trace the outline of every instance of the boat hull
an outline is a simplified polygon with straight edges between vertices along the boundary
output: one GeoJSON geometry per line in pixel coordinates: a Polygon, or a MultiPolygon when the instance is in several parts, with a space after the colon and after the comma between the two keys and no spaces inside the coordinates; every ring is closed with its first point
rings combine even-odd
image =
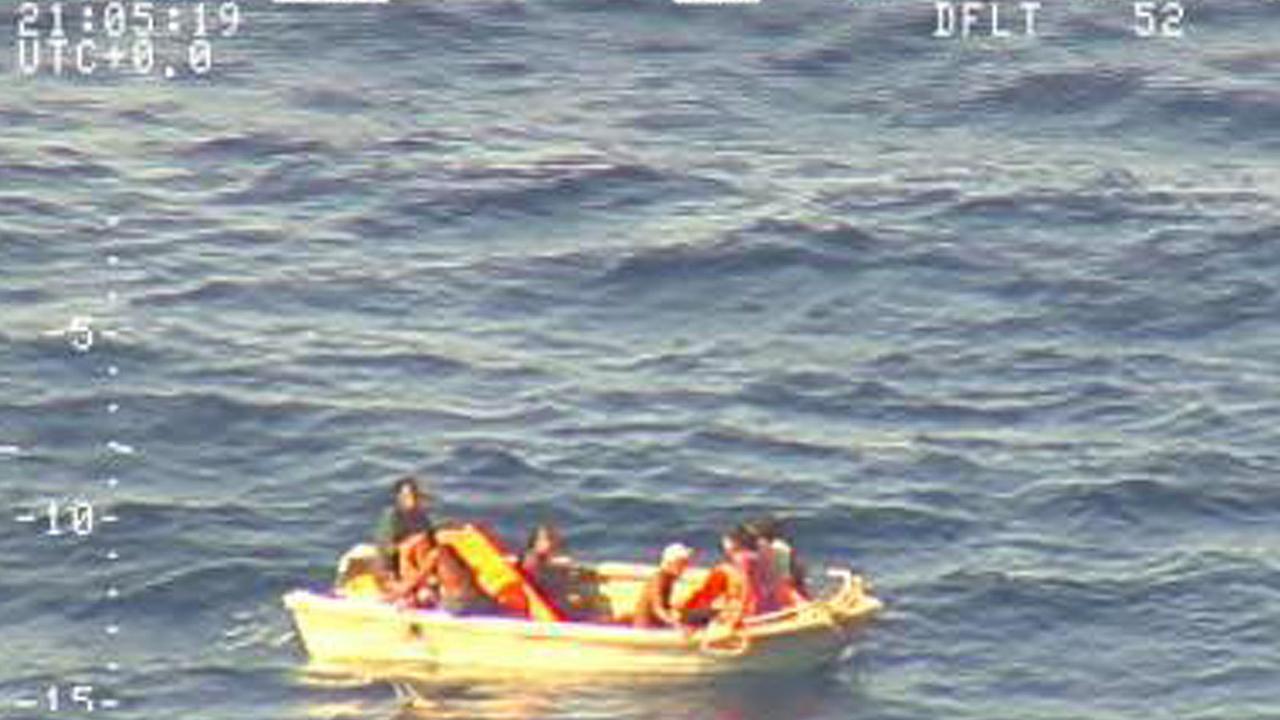
{"type": "Polygon", "coordinates": [[[745,672],[803,672],[833,660],[849,645],[851,632],[880,610],[880,601],[862,591],[860,583],[847,583],[842,595],[773,615],[754,618],[734,635],[715,637],[671,629],[647,630],[611,624],[530,621],[497,617],[458,617],[443,612],[402,608],[376,600],[343,598],[305,591],[290,592],[283,600],[292,615],[300,637],[313,662],[323,667],[352,666],[369,673],[378,667],[427,672],[439,669],[461,669],[478,672],[527,672],[682,676],[745,672]]]}

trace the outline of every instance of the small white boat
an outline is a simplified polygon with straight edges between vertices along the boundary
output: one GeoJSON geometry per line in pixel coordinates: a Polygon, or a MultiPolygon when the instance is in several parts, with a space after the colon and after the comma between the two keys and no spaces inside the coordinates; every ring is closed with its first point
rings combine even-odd
{"type": "MultiPolygon", "coordinates": [[[[883,606],[859,576],[845,570],[828,571],[836,584],[823,596],[777,612],[750,617],[734,631],[714,627],[691,632],[677,629],[636,629],[625,623],[644,583],[657,568],[621,562],[576,567],[579,591],[589,594],[601,620],[594,622],[533,620],[492,616],[457,616],[438,610],[403,608],[382,600],[296,590],[283,597],[303,643],[315,666],[326,668],[349,666],[366,674],[376,667],[394,668],[394,673],[440,671],[650,675],[655,676],[690,676],[743,672],[805,672],[836,659],[852,642],[852,631],[868,622],[883,606]]],[[[702,580],[708,570],[690,570],[676,589],[677,597],[702,580]]]]}

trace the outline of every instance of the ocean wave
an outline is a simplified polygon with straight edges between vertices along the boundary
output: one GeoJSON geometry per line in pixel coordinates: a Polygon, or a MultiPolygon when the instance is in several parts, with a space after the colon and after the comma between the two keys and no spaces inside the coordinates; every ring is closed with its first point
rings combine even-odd
{"type": "Polygon", "coordinates": [[[302,137],[288,137],[275,133],[258,132],[254,133],[229,134],[202,139],[190,143],[178,151],[179,156],[202,161],[233,162],[245,161],[252,164],[263,158],[274,158],[294,156],[327,157],[333,149],[328,144],[320,140],[302,137]]]}
{"type": "Polygon", "coordinates": [[[1018,393],[986,391],[977,393],[930,396],[907,392],[885,381],[857,380],[826,373],[788,373],[754,382],[743,388],[739,396],[742,402],[783,411],[799,411],[856,418],[864,418],[910,424],[986,424],[1008,427],[1056,412],[1071,404],[1072,399],[1058,390],[1037,390],[1018,393]]]}
{"type": "Polygon", "coordinates": [[[662,246],[633,253],[614,262],[600,281],[605,284],[629,287],[675,283],[687,283],[692,280],[740,279],[747,275],[775,274],[799,267],[825,272],[854,269],[871,253],[880,247],[880,240],[862,228],[838,223],[823,225],[777,219],[763,219],[733,230],[709,242],[662,246]]]}
{"type": "Polygon", "coordinates": [[[464,142],[466,138],[441,129],[425,128],[416,128],[411,131],[397,136],[380,140],[373,145],[371,149],[392,153],[398,155],[420,153],[432,155],[455,147],[464,142]]]}
{"type": "Polygon", "coordinates": [[[803,410],[828,414],[851,414],[874,404],[899,403],[906,399],[905,393],[890,383],[872,380],[854,381],[837,374],[819,371],[791,371],[748,384],[740,393],[741,399],[752,404],[780,409],[803,410]]]}
{"type": "MultiPolygon", "coordinates": [[[[167,462],[174,453],[188,453],[206,463],[216,458],[216,441],[246,452],[263,450],[273,445],[282,454],[305,448],[316,449],[316,443],[339,424],[356,429],[372,415],[385,417],[386,411],[369,410],[359,418],[347,414],[341,406],[318,401],[296,400],[258,386],[235,394],[194,390],[163,394],[134,389],[84,396],[51,395],[44,401],[0,407],[0,420],[40,429],[33,441],[44,450],[67,448],[96,449],[100,456],[121,463],[127,458],[110,453],[104,444],[107,436],[136,449],[130,462],[155,468],[157,463],[167,462]],[[124,425],[108,432],[102,423],[111,419],[124,425]],[[108,403],[115,403],[118,415],[107,416],[108,403]],[[102,417],[102,422],[85,422],[85,418],[102,417]]],[[[214,472],[252,461],[240,452],[201,472],[214,472]]]]}
{"type": "Polygon", "coordinates": [[[689,8],[683,8],[664,0],[624,3],[613,2],[609,0],[563,0],[562,4],[556,6],[559,11],[605,15],[644,16],[660,17],[665,16],[690,18],[689,8]]]}
{"type": "Polygon", "coordinates": [[[1245,0],[1223,0],[1214,4],[1197,9],[1195,19],[1197,26],[1219,30],[1232,26],[1253,29],[1261,23],[1266,23],[1275,19],[1274,7],[1245,0]]]}
{"type": "Polygon", "coordinates": [[[1146,94],[1158,113],[1171,124],[1178,125],[1194,123],[1200,131],[1220,137],[1230,137],[1233,142],[1252,141],[1274,141],[1273,128],[1280,124],[1280,92],[1264,88],[1220,87],[1203,84],[1164,84],[1149,88],[1146,94]]]}
{"type": "Polygon", "coordinates": [[[518,215],[556,215],[601,210],[621,211],[664,201],[687,198],[719,190],[719,184],[706,179],[678,174],[642,163],[613,161],[594,157],[562,157],[519,166],[461,166],[446,168],[443,181],[426,188],[394,206],[394,213],[419,219],[430,218],[439,221],[490,220],[518,215]]]}
{"type": "MultiPolygon", "coordinates": [[[[1172,625],[1182,623],[1191,617],[1206,618],[1201,614],[1205,609],[1234,614],[1234,623],[1247,622],[1258,610],[1271,606],[1280,595],[1280,574],[1275,567],[1258,557],[1235,551],[1210,551],[1194,552],[1184,549],[1170,549],[1146,561],[1143,566],[1125,576],[1110,578],[1109,583],[1119,601],[1136,605],[1161,605],[1168,609],[1184,610],[1195,609],[1195,613],[1168,613],[1167,621],[1172,625]]],[[[1221,621],[1213,620],[1213,627],[1221,627],[1221,621]]]]}
{"type": "Polygon", "coordinates": [[[0,123],[7,127],[15,128],[43,123],[48,116],[46,113],[30,108],[11,106],[0,106],[0,123]]]}
{"type": "Polygon", "coordinates": [[[1171,437],[1198,438],[1211,437],[1231,430],[1235,419],[1227,407],[1208,400],[1194,400],[1177,404],[1165,412],[1148,418],[1139,428],[1171,437]]]}
{"type": "Polygon", "coordinates": [[[961,278],[993,275],[1003,271],[1010,262],[999,253],[967,244],[962,241],[939,237],[933,237],[925,241],[922,237],[880,264],[885,268],[901,270],[921,270],[934,271],[940,279],[961,278]]]}
{"type": "Polygon", "coordinates": [[[185,304],[196,305],[224,302],[243,298],[252,301],[255,295],[287,294],[291,286],[287,283],[258,281],[245,282],[228,278],[212,278],[201,281],[185,289],[167,289],[150,291],[133,298],[132,302],[139,306],[167,307],[185,304]]]}
{"type": "Polygon", "coordinates": [[[797,266],[806,266],[819,269],[829,267],[822,256],[799,247],[768,243],[747,243],[728,239],[712,245],[694,245],[670,246],[640,252],[618,262],[603,278],[604,283],[622,285],[652,285],[656,283],[684,283],[694,279],[740,278],[745,275],[777,272],[797,266]]]}
{"type": "Polygon", "coordinates": [[[1280,240],[1280,223],[1269,223],[1255,228],[1216,233],[1214,238],[1232,250],[1247,252],[1241,267],[1256,267],[1259,261],[1264,261],[1268,267],[1280,260],[1276,255],[1275,241],[1280,240]]]}
{"type": "Polygon", "coordinates": [[[479,370],[471,364],[461,359],[436,352],[418,351],[414,352],[404,351],[391,352],[379,351],[343,352],[315,353],[300,357],[299,361],[311,366],[358,370],[362,372],[376,372],[388,370],[407,372],[415,376],[435,378],[479,370]]]}
{"type": "Polygon", "coordinates": [[[870,562],[869,549],[888,547],[909,540],[914,543],[947,544],[957,542],[970,535],[981,525],[979,518],[953,506],[945,509],[916,502],[864,501],[854,505],[835,501],[790,521],[791,531],[801,546],[821,555],[836,557],[858,555],[870,562]]]}
{"type": "MultiPolygon", "coordinates": [[[[982,608],[987,628],[1001,628],[1000,633],[1051,632],[1079,621],[1081,608],[1116,608],[1116,586],[1045,570],[1037,572],[990,569],[957,569],[946,572],[926,585],[915,589],[920,593],[914,602],[926,608],[931,623],[945,624],[965,618],[972,620],[974,611],[982,608]]],[[[1146,587],[1149,580],[1130,581],[1146,587]]]]}
{"type": "MultiPolygon", "coordinates": [[[[1043,327],[1071,327],[1092,332],[1133,336],[1195,337],[1231,331],[1243,324],[1262,320],[1277,311],[1277,292],[1256,275],[1256,269],[1280,263],[1280,255],[1268,244],[1256,240],[1272,236],[1272,228],[1260,228],[1256,232],[1201,234],[1189,241],[1173,240],[1162,234],[1113,250],[1108,257],[1093,258],[1088,275],[1075,268],[1029,270],[1016,265],[1012,277],[993,282],[978,280],[983,291],[1023,302],[1031,313],[1028,318],[1043,327]]],[[[1119,217],[1138,217],[1143,213],[1117,206],[1111,211],[1091,210],[1119,217]]]]}
{"type": "Polygon", "coordinates": [[[958,452],[953,449],[941,449],[937,447],[929,447],[927,442],[921,445],[922,450],[911,456],[910,464],[900,469],[903,475],[910,478],[931,482],[944,478],[949,482],[959,483],[990,478],[993,472],[990,466],[982,462],[985,456],[968,452],[958,452]]]}
{"type": "Polygon", "coordinates": [[[0,176],[6,177],[7,182],[35,184],[105,180],[118,178],[121,174],[110,165],[85,158],[62,158],[42,162],[0,161],[0,176]]]}
{"type": "Polygon", "coordinates": [[[344,89],[329,87],[300,89],[291,94],[291,101],[310,110],[340,114],[357,113],[367,110],[375,104],[376,99],[371,97],[367,93],[344,89]]]}
{"type": "Polygon", "coordinates": [[[320,162],[314,159],[297,160],[289,159],[268,167],[259,172],[240,187],[228,190],[219,194],[214,201],[232,204],[252,204],[324,202],[326,198],[339,197],[350,198],[353,194],[351,178],[344,176],[327,162],[320,162]]]}
{"type": "Polygon", "coordinates": [[[172,122],[173,118],[181,114],[183,107],[181,103],[168,101],[148,102],[142,105],[124,108],[116,111],[116,117],[124,121],[146,125],[164,125],[172,122]]]}
{"type": "Polygon", "coordinates": [[[958,200],[961,192],[958,188],[942,186],[924,186],[916,187],[903,183],[884,182],[872,184],[861,184],[849,188],[823,191],[820,196],[823,204],[842,214],[851,216],[866,212],[883,211],[905,212],[919,210],[937,210],[950,206],[958,200]]]}
{"type": "Polygon", "coordinates": [[[36,218],[46,217],[51,218],[65,216],[65,207],[57,202],[47,200],[25,193],[7,193],[0,196],[0,216],[9,216],[27,221],[36,218]]]}
{"type": "Polygon", "coordinates": [[[708,49],[705,43],[699,42],[695,37],[689,36],[680,37],[662,36],[646,36],[633,41],[630,47],[631,51],[638,55],[649,56],[666,56],[695,55],[705,53],[708,49]]]}
{"type": "MultiPolygon", "coordinates": [[[[583,424],[564,424],[552,428],[548,431],[555,436],[569,438],[603,438],[616,437],[621,438],[643,436],[682,435],[687,432],[687,427],[682,423],[675,421],[654,420],[616,421],[606,422],[594,422],[583,424]]],[[[639,466],[650,464],[650,460],[646,459],[639,466]]]]}
{"type": "Polygon", "coordinates": [[[723,109],[702,103],[683,103],[678,105],[674,104],[666,104],[660,107],[641,110],[627,120],[626,126],[644,131],[658,133],[689,131],[714,128],[726,124],[733,124],[738,127],[742,127],[753,122],[751,119],[730,114],[723,109]]]}
{"type": "Polygon", "coordinates": [[[1280,495],[1261,484],[1222,480],[1197,486],[1150,477],[1103,481],[1074,482],[1064,481],[1035,483],[1018,494],[1018,499],[1029,515],[1053,522],[1066,521],[1077,527],[1117,528],[1139,526],[1169,529],[1187,524],[1256,522],[1280,512],[1280,495]]]}
{"type": "Polygon", "coordinates": [[[492,58],[479,60],[470,64],[470,68],[476,75],[493,78],[503,79],[522,78],[535,75],[537,67],[525,59],[515,58],[492,58]]]}
{"type": "Polygon", "coordinates": [[[836,446],[808,440],[785,437],[778,433],[753,431],[727,426],[715,426],[694,432],[688,439],[689,446],[724,452],[737,452],[744,451],[765,454],[771,457],[789,456],[802,458],[821,459],[848,458],[852,453],[853,447],[836,446]]]}
{"type": "MultiPolygon", "coordinates": [[[[1206,485],[1210,492],[1262,489],[1263,485],[1240,487],[1232,484],[1246,479],[1253,482],[1265,483],[1273,471],[1272,458],[1267,455],[1244,455],[1235,447],[1228,445],[1218,447],[1208,444],[1201,447],[1174,447],[1153,452],[1143,457],[1140,467],[1143,471],[1155,474],[1173,476],[1184,474],[1217,479],[1217,483],[1206,485]]],[[[1263,507],[1275,503],[1280,494],[1269,494],[1270,501],[1261,503],[1263,507]]],[[[1263,501],[1264,497],[1253,497],[1249,502],[1263,501]]],[[[1173,436],[1186,436],[1180,433],[1173,436]]]]}
{"type": "MultiPolygon", "coordinates": [[[[231,501],[223,502],[139,499],[125,499],[113,502],[99,496],[98,532],[92,540],[60,543],[16,538],[7,550],[21,552],[30,574],[29,592],[13,593],[4,610],[6,617],[36,618],[47,611],[49,598],[57,598],[62,616],[75,620],[100,619],[106,616],[137,618],[162,613],[181,614],[186,609],[215,607],[245,597],[246,589],[285,585],[308,574],[301,564],[305,549],[275,543],[281,532],[309,538],[305,530],[309,510],[231,501]],[[110,525],[101,523],[107,508],[118,520],[110,525]],[[107,562],[108,547],[117,559],[107,562]],[[221,588],[215,593],[209,592],[214,584],[221,588]],[[108,587],[116,587],[116,594],[108,594],[108,587]]],[[[120,492],[138,492],[125,484],[120,492]]],[[[17,578],[28,575],[25,569],[17,578]]]]}
{"type": "Polygon", "coordinates": [[[1223,51],[1212,53],[1207,61],[1210,65],[1230,72],[1244,74],[1266,73],[1270,72],[1275,73],[1280,72],[1280,51],[1266,48],[1250,48],[1234,48],[1223,51]]]}
{"type": "Polygon", "coordinates": [[[802,50],[781,54],[772,54],[764,59],[765,64],[775,70],[809,77],[835,74],[852,69],[861,58],[861,52],[850,39],[846,37],[815,45],[802,50]]]}
{"type": "MultiPolygon", "coordinates": [[[[1069,347],[1036,345],[1027,347],[1015,347],[1001,363],[1013,373],[1029,377],[1042,378],[1049,376],[1092,378],[1104,377],[1117,371],[1120,365],[1116,358],[1104,353],[1069,347]]],[[[1086,379],[1084,393],[1114,399],[1126,396],[1129,389],[1086,379]]]]}
{"type": "Polygon", "coordinates": [[[187,306],[219,306],[243,309],[268,308],[282,316],[298,311],[313,312],[332,310],[373,315],[402,315],[420,302],[419,291],[414,288],[415,277],[394,272],[377,275],[364,275],[361,270],[323,270],[294,267],[252,276],[208,275],[194,281],[183,280],[137,293],[131,298],[131,305],[144,308],[167,308],[187,306]]]}
{"type": "Polygon", "coordinates": [[[683,347],[678,350],[648,354],[642,351],[628,356],[619,357],[616,361],[605,363],[604,367],[626,372],[642,372],[653,371],[667,373],[689,373],[707,367],[717,354],[716,349],[708,347],[683,347]]]}
{"type": "MultiPolygon", "coordinates": [[[[823,273],[841,273],[877,262],[869,255],[881,240],[858,228],[841,224],[819,225],[763,219],[701,241],[643,247],[612,247],[478,257],[464,269],[451,273],[458,282],[469,284],[485,283],[484,309],[495,313],[523,315],[552,308],[585,306],[595,309],[617,306],[615,302],[597,303],[599,294],[614,296],[625,293],[634,305],[638,294],[674,291],[684,294],[705,293],[709,287],[723,283],[736,288],[750,279],[781,276],[801,267],[823,273]]],[[[744,297],[740,308],[752,308],[752,301],[744,297]]],[[[738,297],[737,291],[720,296],[738,297]]]]}
{"type": "Polygon", "coordinates": [[[427,33],[461,40],[491,39],[495,37],[520,35],[529,32],[527,20],[531,11],[520,3],[500,2],[496,3],[468,3],[464,5],[416,4],[403,4],[390,8],[384,19],[379,19],[379,24],[401,31],[413,32],[416,39],[427,33]]]}
{"type": "Polygon", "coordinates": [[[1035,220],[1042,222],[1111,224],[1122,221],[1142,220],[1164,222],[1196,219],[1197,215],[1188,204],[1172,202],[1173,197],[1158,192],[1144,193],[1120,193],[1109,190],[1099,192],[1081,188],[1064,190],[1023,190],[1013,193],[989,194],[970,194],[962,197],[950,206],[939,211],[942,216],[980,218],[987,221],[1000,220],[1035,220]]]}
{"type": "Polygon", "coordinates": [[[1002,86],[982,90],[976,95],[961,102],[972,109],[985,111],[998,110],[1024,115],[1050,114],[1056,116],[1066,113],[1094,112],[1131,98],[1142,90],[1145,71],[1134,67],[1102,67],[1096,66],[1074,70],[1034,71],[1022,74],[1002,86]]]}
{"type": "MultiPolygon", "coordinates": [[[[1174,281],[1202,286],[1211,283],[1221,285],[1234,283],[1238,286],[1257,278],[1258,271],[1280,267],[1280,224],[1263,222],[1219,231],[1190,233],[1154,232],[1138,247],[1134,248],[1134,259],[1140,255],[1158,271],[1162,277],[1174,281]]],[[[1270,208],[1260,206],[1252,209],[1254,214],[1265,214],[1270,208]]]]}
{"type": "Polygon", "coordinates": [[[1075,646],[1099,635],[1125,637],[1136,630],[1159,646],[1175,647],[1188,657],[1219,655],[1220,640],[1237,649],[1244,649],[1237,636],[1224,637],[1223,615],[1257,619],[1260,609],[1275,597],[1275,587],[1259,589],[1249,583],[1267,570],[1256,563],[1230,554],[1191,555],[1173,550],[1149,559],[1116,564],[1105,570],[1090,568],[1074,571],[1048,564],[1032,569],[958,567],[904,587],[899,609],[920,628],[909,632],[936,637],[947,636],[956,646],[973,648],[996,642],[1003,648],[1009,633],[1016,633],[1022,643],[1012,650],[1049,653],[1054,645],[1075,646]]]}
{"type": "Polygon", "coordinates": [[[86,610],[88,617],[97,614],[107,607],[124,609],[126,619],[136,613],[150,622],[160,617],[190,617],[209,612],[220,613],[249,597],[278,597],[310,576],[317,579],[318,570],[296,560],[247,558],[192,561],[182,569],[159,573],[135,583],[125,584],[119,597],[108,606],[92,607],[86,610]]]}
{"type": "Polygon", "coordinates": [[[481,478],[530,480],[548,475],[547,471],[539,467],[524,457],[518,449],[512,446],[491,441],[485,442],[471,441],[456,444],[450,447],[448,456],[444,461],[444,465],[451,473],[475,480],[481,478]]]}

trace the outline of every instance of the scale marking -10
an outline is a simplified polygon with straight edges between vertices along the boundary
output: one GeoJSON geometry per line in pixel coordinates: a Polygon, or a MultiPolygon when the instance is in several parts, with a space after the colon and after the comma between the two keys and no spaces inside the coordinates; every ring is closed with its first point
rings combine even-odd
{"type": "Polygon", "coordinates": [[[99,528],[99,523],[108,524],[118,522],[118,517],[111,514],[99,514],[94,504],[87,500],[79,500],[65,501],[51,500],[46,503],[43,513],[30,513],[19,515],[16,519],[19,523],[30,524],[45,523],[44,534],[51,537],[75,536],[80,537],[89,537],[99,528]]]}

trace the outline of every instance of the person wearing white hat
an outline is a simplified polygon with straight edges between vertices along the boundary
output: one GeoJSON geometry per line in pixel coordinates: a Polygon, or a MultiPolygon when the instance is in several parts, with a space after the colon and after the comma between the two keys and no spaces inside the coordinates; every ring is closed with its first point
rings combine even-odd
{"type": "Polygon", "coordinates": [[[672,592],[678,580],[690,564],[694,551],[681,543],[673,543],[664,549],[658,571],[646,583],[641,592],[633,617],[633,626],[639,628],[677,627],[682,625],[681,613],[672,604],[672,592]]]}

